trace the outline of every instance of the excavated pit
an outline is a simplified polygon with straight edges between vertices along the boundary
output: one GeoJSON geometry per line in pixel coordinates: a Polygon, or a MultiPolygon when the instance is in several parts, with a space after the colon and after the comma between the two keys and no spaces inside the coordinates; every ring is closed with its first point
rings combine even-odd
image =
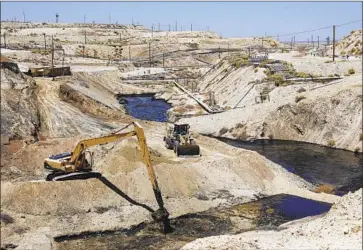
{"type": "Polygon", "coordinates": [[[257,229],[275,229],[280,225],[286,222],[308,216],[314,216],[326,212],[330,209],[331,204],[310,200],[295,196],[281,194],[263,198],[259,200],[247,203],[235,205],[230,207],[218,207],[203,212],[183,215],[176,218],[171,219],[170,223],[174,229],[173,233],[165,234],[160,233],[160,226],[156,223],[142,223],[129,229],[124,229],[116,231],[92,232],[88,232],[77,235],[65,235],[54,238],[56,249],[141,249],[178,249],[187,243],[198,238],[224,234],[234,234],[257,229]]]}
{"type": "Polygon", "coordinates": [[[171,105],[161,99],[155,99],[154,94],[137,94],[129,95],[117,94],[116,97],[120,104],[123,104],[126,110],[126,113],[136,118],[144,120],[148,120],[160,122],[168,122],[167,112],[171,107],[171,105]]]}
{"type": "Polygon", "coordinates": [[[355,153],[345,150],[331,148],[315,144],[303,142],[280,140],[263,140],[247,141],[235,140],[223,138],[219,139],[233,146],[255,151],[272,161],[282,166],[289,171],[316,185],[331,185],[335,194],[341,196],[348,193],[349,191],[354,192],[362,187],[362,173],[363,155],[360,153],[355,153]]]}

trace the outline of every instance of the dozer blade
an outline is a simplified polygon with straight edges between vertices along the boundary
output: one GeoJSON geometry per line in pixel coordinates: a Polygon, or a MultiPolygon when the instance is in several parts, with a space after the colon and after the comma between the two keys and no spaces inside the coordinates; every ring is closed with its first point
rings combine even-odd
{"type": "Polygon", "coordinates": [[[200,149],[198,145],[186,144],[184,145],[179,145],[176,151],[177,156],[182,155],[200,155],[200,149]]]}
{"type": "Polygon", "coordinates": [[[46,179],[48,181],[61,181],[76,180],[80,180],[92,178],[99,178],[101,175],[101,173],[95,172],[77,172],[73,173],[68,173],[70,174],[62,173],[53,173],[48,175],[46,179]]]}

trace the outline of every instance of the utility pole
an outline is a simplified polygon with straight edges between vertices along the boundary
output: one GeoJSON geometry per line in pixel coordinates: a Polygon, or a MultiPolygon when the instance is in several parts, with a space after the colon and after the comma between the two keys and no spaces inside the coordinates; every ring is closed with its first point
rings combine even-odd
{"type": "Polygon", "coordinates": [[[296,45],[295,34],[293,37],[293,41],[294,45],[296,45]]]}
{"type": "Polygon", "coordinates": [[[219,45],[219,58],[221,58],[221,47],[219,45]]]}
{"type": "Polygon", "coordinates": [[[54,73],[54,47],[53,34],[52,37],[52,74],[53,80],[52,78],[53,82],[55,80],[54,73]]]}
{"type": "Polygon", "coordinates": [[[193,27],[191,23],[191,31],[193,31],[193,27]]]}
{"type": "Polygon", "coordinates": [[[291,49],[290,47],[291,51],[293,47],[293,37],[291,37],[291,47],[290,45],[291,49]]]}
{"type": "Polygon", "coordinates": [[[330,37],[329,36],[325,39],[327,39],[327,45],[330,45],[330,37]]]}
{"type": "Polygon", "coordinates": [[[86,44],[86,38],[87,40],[86,35],[86,31],[85,29],[85,33],[84,36],[85,34],[84,39],[84,44],[86,44]]]}
{"type": "Polygon", "coordinates": [[[248,47],[248,53],[249,59],[251,56],[251,49],[252,48],[248,47]]]}
{"type": "Polygon", "coordinates": [[[111,16],[109,11],[109,26],[111,23],[111,16]]]}
{"type": "Polygon", "coordinates": [[[120,30],[120,45],[122,41],[122,34],[120,30]]]}
{"type": "Polygon", "coordinates": [[[169,25],[169,33],[171,31],[171,27],[169,23],[168,27],[169,25]]]}
{"type": "Polygon", "coordinates": [[[311,35],[311,40],[313,47],[314,50],[314,44],[313,35],[311,35]]]}
{"type": "Polygon", "coordinates": [[[134,20],[132,16],[132,25],[134,25],[134,20]]]}
{"type": "Polygon", "coordinates": [[[277,34],[277,41],[279,41],[279,34],[277,34]]]}
{"type": "Polygon", "coordinates": [[[23,21],[25,24],[25,14],[23,10],[22,14],[23,12],[23,21]]]}
{"type": "Polygon", "coordinates": [[[4,33],[4,45],[6,49],[6,33],[4,33]]]}
{"type": "Polygon", "coordinates": [[[177,31],[177,20],[175,23],[175,31],[177,31]]]}
{"type": "Polygon", "coordinates": [[[59,18],[59,14],[57,12],[56,14],[56,23],[58,23],[59,18]]]}
{"type": "Polygon", "coordinates": [[[151,43],[149,40],[149,63],[151,69],[151,43]]]}
{"type": "Polygon", "coordinates": [[[84,25],[86,22],[86,14],[84,14],[84,25]]]}
{"type": "Polygon", "coordinates": [[[319,36],[317,36],[317,47],[319,50],[319,36]]]}
{"type": "Polygon", "coordinates": [[[152,27],[152,31],[151,36],[153,39],[153,24],[152,27]]]}
{"type": "Polygon", "coordinates": [[[335,60],[335,30],[336,26],[334,24],[333,26],[333,63],[335,60]]]}
{"type": "Polygon", "coordinates": [[[262,36],[261,40],[262,44],[262,49],[263,47],[263,42],[264,40],[262,36]]]}
{"type": "Polygon", "coordinates": [[[160,31],[160,23],[158,23],[158,31],[160,31]]]}
{"type": "Polygon", "coordinates": [[[131,60],[131,46],[129,44],[129,60],[131,60]]]}

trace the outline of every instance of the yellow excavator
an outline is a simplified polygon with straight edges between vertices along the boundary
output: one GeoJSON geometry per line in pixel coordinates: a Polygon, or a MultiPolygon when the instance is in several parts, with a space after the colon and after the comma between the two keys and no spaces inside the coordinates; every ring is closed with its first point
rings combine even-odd
{"type": "Polygon", "coordinates": [[[63,153],[56,155],[52,155],[44,160],[44,167],[48,173],[46,180],[49,181],[60,181],[93,178],[97,178],[101,176],[101,174],[96,172],[92,172],[93,158],[93,154],[87,148],[97,145],[115,142],[128,137],[137,136],[140,147],[143,160],[147,168],[148,173],[152,186],[156,200],[159,206],[158,210],[152,213],[153,219],[158,222],[163,220],[164,224],[164,231],[170,231],[169,218],[169,212],[165,209],[160,189],[159,189],[154,170],[151,163],[148,147],[147,146],[143,128],[136,122],[134,122],[129,124],[120,130],[112,134],[101,137],[88,139],[80,141],[76,146],[73,152],[67,153],[63,153]],[[134,130],[129,132],[119,133],[121,131],[132,125],[134,125],[134,130]],[[89,158],[87,160],[87,154],[89,154],[89,158]]]}

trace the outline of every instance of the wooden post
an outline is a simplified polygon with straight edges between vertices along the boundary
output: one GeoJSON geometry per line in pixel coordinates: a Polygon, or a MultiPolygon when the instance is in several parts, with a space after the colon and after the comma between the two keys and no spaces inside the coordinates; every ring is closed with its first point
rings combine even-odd
{"type": "Polygon", "coordinates": [[[54,47],[53,34],[52,37],[52,74],[53,80],[52,78],[53,82],[55,80],[54,73],[54,47]]]}
{"type": "Polygon", "coordinates": [[[335,61],[335,27],[337,26],[333,25],[333,61],[335,61]]]}
{"type": "Polygon", "coordinates": [[[46,50],[46,35],[47,34],[43,33],[44,37],[44,47],[45,45],[44,49],[46,50]]]}

